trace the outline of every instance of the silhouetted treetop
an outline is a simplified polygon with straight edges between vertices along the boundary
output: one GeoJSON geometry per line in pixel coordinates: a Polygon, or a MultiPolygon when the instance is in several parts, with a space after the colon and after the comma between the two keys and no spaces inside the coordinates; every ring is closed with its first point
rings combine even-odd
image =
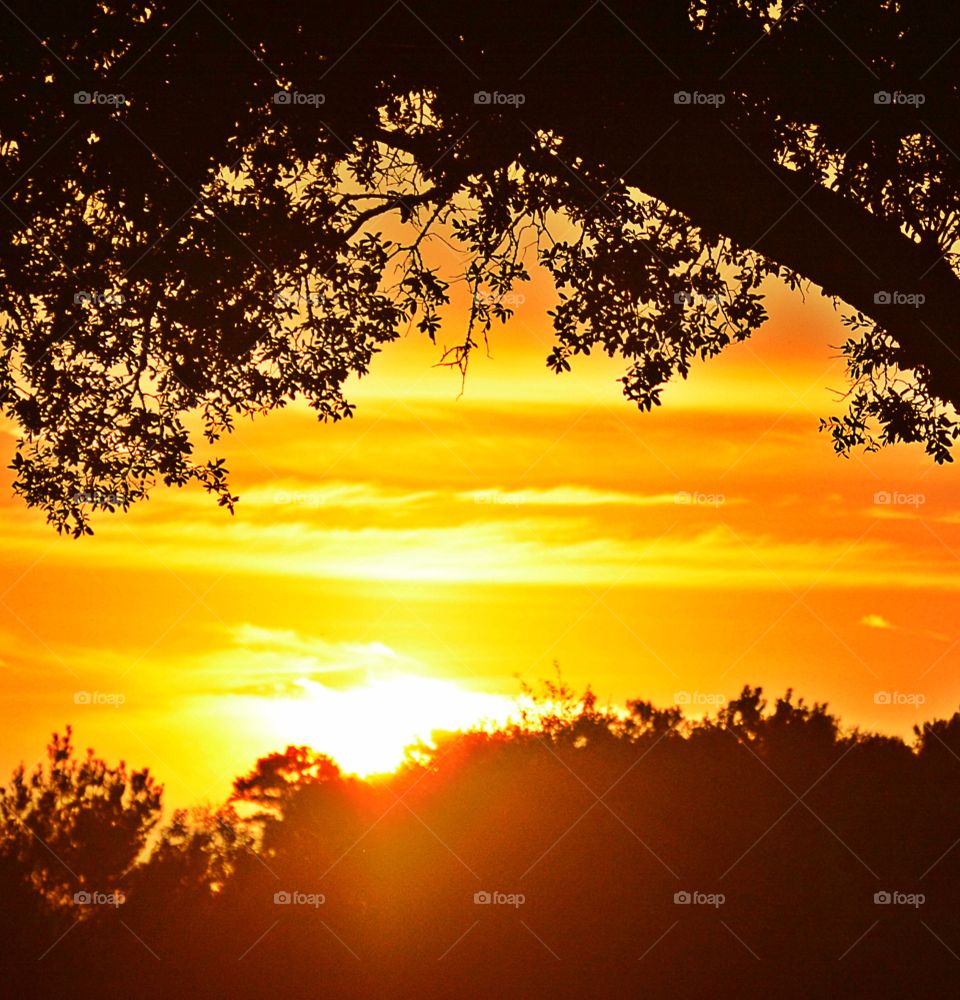
{"type": "Polygon", "coordinates": [[[123,761],[112,767],[89,750],[84,758],[76,757],[69,726],[62,737],[55,733],[47,751],[47,763],[28,773],[22,765],[14,773],[8,786],[0,788],[0,855],[15,860],[38,893],[50,903],[61,906],[72,904],[75,893],[89,890],[107,892],[117,888],[120,878],[136,863],[161,815],[162,788],[146,770],[129,771],[123,761]]]}
{"type": "Polygon", "coordinates": [[[305,398],[324,421],[351,415],[342,385],[410,325],[434,339],[452,298],[463,294],[470,317],[445,359],[461,367],[494,324],[510,319],[510,291],[541,266],[558,286],[550,367],[564,372],[575,355],[601,350],[625,359],[624,394],[644,409],[657,405],[664,382],[755,331],[767,319],[759,287],[765,278],[813,282],[848,307],[849,410],[827,422],[837,450],[919,440],[936,461],[948,461],[960,391],[957,258],[960,129],[957,102],[960,14],[948,3],[859,0],[767,6],[739,1],[571,4],[548,2],[287,4],[93,3],[16,3],[6,9],[0,95],[0,307],[5,350],[0,379],[5,411],[23,434],[14,463],[18,491],[62,529],[84,533],[89,510],[127,507],[158,481],[174,486],[196,479],[232,508],[224,464],[196,462],[187,415],[196,413],[209,440],[229,431],[235,419],[305,398]]]}
{"type": "Polygon", "coordinates": [[[260,808],[274,809],[281,807],[290,792],[308,782],[319,783],[338,780],[341,776],[340,768],[332,759],[307,747],[290,746],[282,753],[274,753],[258,759],[256,767],[248,774],[234,780],[232,801],[255,805],[260,808]]]}
{"type": "Polygon", "coordinates": [[[300,746],[261,756],[223,808],[182,811],[158,826],[160,792],[145,774],[74,756],[70,737],[53,736],[46,765],[29,779],[20,768],[0,794],[0,973],[9,996],[99,998],[104,996],[261,998],[282,987],[290,996],[363,997],[581,997],[642,995],[657,998],[775,996],[947,997],[956,994],[960,875],[960,714],[918,726],[914,742],[845,729],[825,706],[751,687],[699,719],[637,699],[619,710],[557,682],[536,693],[537,715],[500,729],[441,734],[395,774],[368,781],[342,774],[323,754],[300,746]]]}

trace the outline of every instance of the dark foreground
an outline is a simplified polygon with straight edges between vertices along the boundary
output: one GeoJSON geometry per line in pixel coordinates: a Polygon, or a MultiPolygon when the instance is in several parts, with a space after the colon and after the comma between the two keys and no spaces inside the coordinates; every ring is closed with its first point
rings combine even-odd
{"type": "Polygon", "coordinates": [[[160,821],[161,791],[149,775],[75,755],[68,738],[54,738],[48,766],[35,775],[17,774],[4,791],[0,871],[3,995],[21,997],[353,998],[596,997],[948,997],[960,992],[960,714],[922,727],[912,748],[897,739],[843,732],[825,709],[781,700],[765,708],[758,692],[748,690],[710,721],[692,724],[638,701],[625,722],[586,706],[559,712],[542,730],[454,736],[383,784],[346,779],[324,758],[298,748],[262,759],[222,810],[160,821]]]}

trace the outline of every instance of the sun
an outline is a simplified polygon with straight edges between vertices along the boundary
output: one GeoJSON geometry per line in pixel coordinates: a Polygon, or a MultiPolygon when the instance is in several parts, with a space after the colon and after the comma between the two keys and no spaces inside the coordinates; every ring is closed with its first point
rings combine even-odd
{"type": "Polygon", "coordinates": [[[504,724],[516,711],[516,701],[505,696],[475,691],[455,681],[405,673],[372,678],[359,685],[341,689],[328,687],[308,678],[295,682],[302,695],[273,698],[264,704],[269,729],[277,731],[277,744],[308,745],[334,759],[344,772],[366,777],[393,771],[403,762],[406,748],[419,741],[430,742],[433,731],[465,729],[480,724],[504,724]]]}

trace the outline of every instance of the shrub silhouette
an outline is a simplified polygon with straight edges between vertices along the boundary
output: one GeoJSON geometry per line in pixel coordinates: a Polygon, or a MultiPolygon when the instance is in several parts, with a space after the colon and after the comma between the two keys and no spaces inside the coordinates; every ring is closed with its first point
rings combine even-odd
{"type": "Polygon", "coordinates": [[[760,688],[748,688],[713,715],[696,721],[638,700],[618,712],[556,688],[563,698],[536,725],[532,716],[502,730],[438,734],[434,748],[419,747],[395,775],[369,782],[343,775],[331,760],[303,746],[262,757],[219,811],[179,812],[147,843],[157,817],[160,791],[144,773],[110,768],[92,756],[77,762],[68,738],[53,737],[48,768],[26,783],[21,769],[2,797],[3,974],[21,996],[262,997],[278,993],[296,997],[754,996],[759,995],[910,997],[954,996],[960,977],[960,857],[953,850],[960,828],[960,714],[917,728],[915,743],[844,729],[824,704],[807,705],[788,692],[769,706],[760,688]],[[76,905],[53,851],[63,852],[81,884],[124,893],[122,905],[76,905]],[[42,829],[49,851],[28,845],[42,829]]]}

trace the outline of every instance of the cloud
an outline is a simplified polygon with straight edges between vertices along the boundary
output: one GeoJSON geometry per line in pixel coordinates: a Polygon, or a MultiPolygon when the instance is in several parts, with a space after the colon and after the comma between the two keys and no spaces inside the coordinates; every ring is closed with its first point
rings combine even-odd
{"type": "Polygon", "coordinates": [[[883,630],[890,630],[898,628],[882,616],[878,614],[871,613],[864,616],[860,619],[859,624],[863,625],[869,628],[883,630]]]}
{"type": "Polygon", "coordinates": [[[325,509],[361,509],[394,508],[401,506],[410,506],[436,499],[438,494],[433,490],[406,491],[368,482],[334,482],[318,483],[294,479],[282,479],[270,484],[251,487],[243,492],[242,501],[245,507],[258,510],[265,509],[286,508],[305,511],[325,509]]]}
{"type": "Polygon", "coordinates": [[[870,613],[860,619],[859,624],[876,630],[901,632],[908,635],[920,636],[933,639],[939,642],[950,642],[950,637],[936,631],[927,629],[912,629],[894,624],[880,614],[870,613]]]}
{"type": "Polygon", "coordinates": [[[246,623],[230,627],[227,633],[226,644],[207,653],[190,667],[193,674],[202,678],[206,692],[256,696],[301,696],[307,683],[321,683],[327,687],[339,689],[403,671],[419,671],[424,666],[413,658],[403,655],[380,641],[356,642],[332,642],[292,630],[266,628],[246,623]]]}
{"type": "Polygon", "coordinates": [[[548,488],[534,488],[519,490],[482,489],[457,493],[458,500],[491,505],[560,507],[628,506],[644,507],[649,506],[671,506],[677,503],[677,493],[641,494],[618,491],[597,489],[587,486],[568,485],[548,488]]]}
{"type": "MultiPolygon", "coordinates": [[[[230,519],[217,509],[198,517],[192,504],[168,518],[134,526],[125,522],[102,532],[92,543],[52,543],[43,564],[92,572],[141,572],[144,566],[162,568],[179,578],[188,573],[259,577],[269,589],[271,579],[389,583],[604,585],[619,584],[636,587],[779,589],[820,585],[833,587],[958,589],[960,581],[949,554],[925,532],[918,541],[858,532],[861,522],[844,518],[832,524],[826,511],[813,533],[797,535],[792,514],[772,516],[764,506],[711,501],[711,494],[685,494],[639,495],[595,489],[561,487],[501,494],[533,499],[529,506],[459,502],[457,493],[441,493],[414,515],[386,512],[360,518],[332,518],[325,512],[299,508],[288,518],[249,509],[230,519]],[[625,498],[644,507],[642,516],[633,513],[625,498]]],[[[0,547],[15,551],[21,543],[29,550],[35,541],[9,525],[0,526],[0,547]]]]}
{"type": "Polygon", "coordinates": [[[516,706],[513,698],[477,690],[463,682],[431,675],[429,666],[378,641],[334,642],[288,629],[272,629],[246,623],[228,629],[223,646],[196,658],[190,669],[194,688],[187,700],[193,706],[206,706],[211,716],[254,717],[268,735],[268,746],[304,743],[333,756],[346,770],[368,775],[393,769],[403,760],[405,748],[419,741],[429,742],[435,730],[468,727],[489,720],[505,721],[516,706]]]}

